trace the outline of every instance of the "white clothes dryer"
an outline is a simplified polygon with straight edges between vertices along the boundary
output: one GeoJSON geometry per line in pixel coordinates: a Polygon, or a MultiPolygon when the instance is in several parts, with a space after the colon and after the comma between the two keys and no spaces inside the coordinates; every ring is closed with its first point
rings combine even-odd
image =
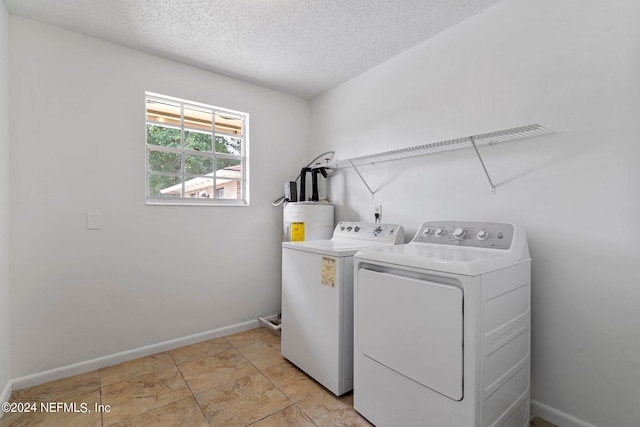
{"type": "Polygon", "coordinates": [[[385,247],[404,242],[404,230],[401,225],[357,222],[339,222],[335,228],[331,240],[282,242],[282,301],[281,354],[337,396],[353,389],[353,255],[360,249],[370,247],[385,247]]]}
{"type": "Polygon", "coordinates": [[[444,222],[424,222],[410,243],[386,248],[360,250],[354,257],[355,280],[354,285],[354,408],[377,427],[394,426],[483,427],[487,426],[522,427],[529,425],[530,372],[530,258],[524,229],[511,224],[483,222],[444,222]]]}

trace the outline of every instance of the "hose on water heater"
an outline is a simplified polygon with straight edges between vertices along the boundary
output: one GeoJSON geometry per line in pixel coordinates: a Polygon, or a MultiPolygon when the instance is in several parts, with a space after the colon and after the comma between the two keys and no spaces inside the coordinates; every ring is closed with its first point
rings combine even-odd
{"type": "MultiPolygon", "coordinates": [[[[332,156],[326,160],[331,160],[336,151],[328,151],[319,155],[306,165],[302,170],[309,167],[313,164],[319,159],[329,154],[332,156]]],[[[272,206],[279,206],[285,203],[285,196],[283,195],[272,202],[272,206]]],[[[328,176],[326,171],[323,167],[320,172],[325,178],[328,176]]],[[[301,178],[302,173],[296,177],[295,182],[297,183],[301,178]]],[[[305,192],[301,192],[302,195],[305,192]]]]}

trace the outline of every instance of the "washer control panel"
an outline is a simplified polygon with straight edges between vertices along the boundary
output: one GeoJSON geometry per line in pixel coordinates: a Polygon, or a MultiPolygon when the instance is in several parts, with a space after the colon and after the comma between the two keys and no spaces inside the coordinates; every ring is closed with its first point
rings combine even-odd
{"type": "Polygon", "coordinates": [[[397,224],[367,223],[365,222],[339,222],[334,230],[333,237],[383,242],[394,243],[404,243],[404,230],[402,226],[397,224]]]}
{"type": "Polygon", "coordinates": [[[513,240],[514,232],[514,227],[512,224],[483,222],[470,222],[444,221],[442,222],[427,222],[422,224],[412,242],[441,244],[483,248],[501,249],[506,250],[510,249],[513,240]]]}

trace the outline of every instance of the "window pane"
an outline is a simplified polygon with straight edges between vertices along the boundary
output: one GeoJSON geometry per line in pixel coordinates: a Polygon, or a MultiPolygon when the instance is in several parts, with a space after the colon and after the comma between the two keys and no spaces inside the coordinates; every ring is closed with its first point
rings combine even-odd
{"type": "Polygon", "coordinates": [[[229,154],[240,155],[242,146],[241,143],[241,139],[216,134],[215,140],[216,144],[216,152],[229,154]]]}
{"type": "Polygon", "coordinates": [[[213,177],[195,177],[197,178],[188,179],[185,183],[185,197],[192,198],[213,198],[213,177]]]}
{"type": "Polygon", "coordinates": [[[216,179],[216,188],[215,197],[219,199],[241,199],[242,197],[241,181],[237,180],[216,179]]]}
{"type": "Polygon", "coordinates": [[[146,109],[147,111],[147,120],[165,123],[169,125],[181,126],[181,109],[179,103],[162,102],[152,99],[147,99],[146,109]]]}
{"type": "Polygon", "coordinates": [[[207,152],[212,152],[213,148],[212,137],[212,133],[205,133],[193,131],[185,131],[185,149],[207,152]]]}
{"type": "Polygon", "coordinates": [[[215,125],[216,133],[220,132],[225,134],[241,136],[243,132],[242,126],[244,121],[240,118],[229,116],[222,114],[216,114],[215,119],[215,125]]]}
{"type": "Polygon", "coordinates": [[[242,168],[240,160],[232,159],[222,159],[218,158],[216,164],[216,198],[227,199],[242,199],[242,193],[241,183],[242,177],[242,168]]]}
{"type": "Polygon", "coordinates": [[[204,175],[213,173],[213,157],[205,156],[190,155],[186,154],[185,157],[185,172],[188,174],[200,175],[204,175]]]}
{"type": "Polygon", "coordinates": [[[182,187],[181,182],[181,178],[176,176],[171,176],[149,175],[148,182],[148,196],[159,197],[181,197],[181,193],[182,187]]]}
{"type": "Polygon", "coordinates": [[[217,176],[221,176],[223,171],[227,176],[231,176],[235,178],[241,178],[241,161],[236,159],[226,159],[218,158],[216,164],[217,173],[216,174],[217,176]]]}
{"type": "Polygon", "coordinates": [[[184,112],[184,126],[189,128],[212,132],[213,130],[213,124],[212,122],[213,114],[212,110],[205,109],[191,106],[185,105],[184,112]]]}
{"type": "Polygon", "coordinates": [[[181,154],[177,153],[164,152],[158,151],[149,150],[149,170],[154,172],[158,172],[179,173],[181,169],[181,154]]]}
{"type": "Polygon", "coordinates": [[[181,133],[180,129],[166,127],[149,124],[147,124],[147,143],[150,144],[159,146],[180,148],[181,133]]]}

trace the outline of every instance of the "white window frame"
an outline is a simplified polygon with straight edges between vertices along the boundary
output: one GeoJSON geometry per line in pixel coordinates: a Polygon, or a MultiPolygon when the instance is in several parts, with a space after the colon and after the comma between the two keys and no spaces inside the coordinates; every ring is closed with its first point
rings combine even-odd
{"type": "MultiPolygon", "coordinates": [[[[150,92],[145,92],[145,197],[145,205],[177,205],[200,206],[249,206],[249,113],[237,111],[173,97],[150,92]],[[213,116],[217,114],[228,116],[242,120],[242,135],[231,135],[216,131],[214,122],[212,133],[212,153],[206,153],[189,150],[184,147],[185,139],[185,133],[184,114],[185,106],[199,109],[210,110],[213,116]],[[147,103],[149,99],[163,103],[179,104],[181,112],[180,125],[180,148],[165,147],[147,143],[147,124],[178,128],[178,126],[169,126],[159,121],[150,120],[147,115],[147,103]],[[201,156],[209,156],[213,158],[214,171],[212,176],[213,180],[213,196],[206,198],[199,198],[189,197],[189,190],[185,190],[185,181],[193,176],[185,172],[185,164],[184,157],[189,154],[201,156]],[[215,163],[217,159],[226,159],[239,160],[241,167],[241,179],[239,179],[241,187],[241,197],[236,199],[229,199],[217,198],[215,163]],[[166,197],[149,195],[149,178],[151,174],[181,177],[182,189],[182,197],[166,197]],[[181,165],[179,174],[151,171],[149,155],[150,151],[160,151],[181,154],[181,165]],[[216,134],[235,138],[241,140],[241,155],[234,155],[215,152],[215,142],[216,134]]],[[[187,126],[186,130],[195,131],[187,126]]]]}

